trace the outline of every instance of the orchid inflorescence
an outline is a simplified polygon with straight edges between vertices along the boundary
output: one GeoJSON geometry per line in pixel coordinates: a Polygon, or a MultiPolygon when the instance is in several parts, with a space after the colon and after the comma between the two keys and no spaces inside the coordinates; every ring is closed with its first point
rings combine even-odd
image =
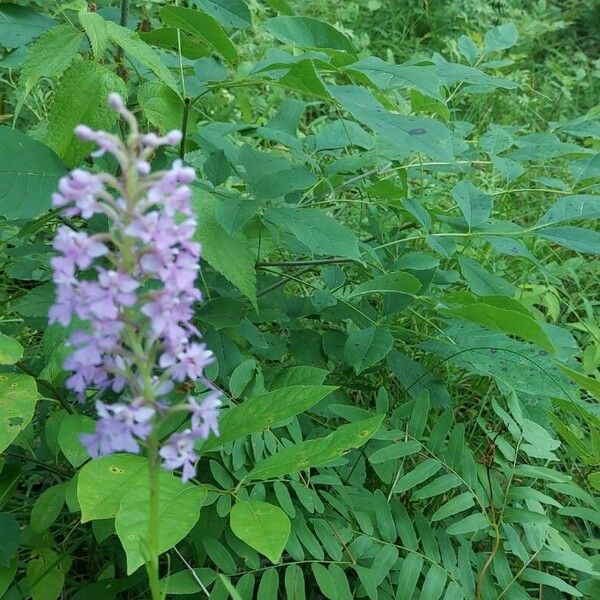
{"type": "Polygon", "coordinates": [[[195,281],[199,271],[200,245],[192,239],[197,225],[191,207],[191,183],[195,177],[195,171],[177,159],[167,171],[151,172],[149,158],[159,146],[178,144],[182,133],[174,130],[162,137],[152,133],[139,133],[137,121],[119,95],[112,93],[108,103],[128,124],[130,132],[126,139],[81,125],[75,129],[76,136],[83,141],[96,143],[99,149],[91,155],[113,154],[120,166],[120,177],[76,169],[59,181],[59,192],[52,197],[54,206],[61,208],[65,216],[86,218],[104,214],[110,224],[107,231],[92,235],[65,225],[57,230],[53,246],[59,254],[51,260],[57,296],[49,314],[49,322],[73,327],[68,342],[73,349],[63,365],[71,374],[65,383],[83,402],[89,389],[100,393],[111,390],[121,396],[120,402],[108,404],[97,399],[95,404],[98,417],[95,433],[82,435],[80,439],[92,457],[120,452],[139,453],[143,444],[166,415],[174,411],[187,411],[191,416],[191,427],[173,434],[158,451],[167,470],[182,468],[184,482],[194,475],[197,456],[194,450],[195,440],[207,438],[211,431],[218,436],[218,413],[221,392],[204,376],[204,370],[215,358],[200,340],[200,333],[192,322],[194,304],[202,298],[195,281]],[[168,399],[171,391],[189,381],[203,383],[209,392],[199,403],[192,397],[172,406],[168,399]]]}

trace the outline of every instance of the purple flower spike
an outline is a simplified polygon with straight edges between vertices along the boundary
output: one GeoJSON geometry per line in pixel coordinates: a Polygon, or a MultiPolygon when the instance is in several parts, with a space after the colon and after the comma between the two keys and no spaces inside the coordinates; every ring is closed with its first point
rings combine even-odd
{"type": "Polygon", "coordinates": [[[91,389],[100,393],[111,390],[121,395],[120,402],[112,404],[96,401],[96,408],[99,418],[95,433],[82,435],[81,439],[91,456],[122,452],[138,453],[154,429],[170,410],[180,410],[170,405],[168,395],[179,383],[201,381],[212,390],[201,403],[192,400],[182,408],[191,412],[192,429],[174,435],[160,451],[164,467],[169,470],[182,468],[184,482],[193,476],[197,457],[193,450],[194,439],[218,432],[219,391],[203,378],[204,368],[214,360],[212,352],[198,340],[200,334],[192,322],[195,304],[202,297],[195,283],[199,271],[200,245],[194,241],[196,222],[191,204],[192,191],[189,186],[196,177],[195,171],[177,159],[167,171],[152,173],[149,159],[157,147],[180,143],[182,132],[172,131],[161,137],[153,133],[140,134],[135,118],[119,94],[109,95],[109,104],[126,122],[131,130],[125,142],[113,134],[80,125],[75,128],[76,137],[99,147],[91,156],[113,153],[121,168],[120,177],[77,169],[61,179],[51,201],[66,216],[87,219],[97,214],[104,214],[109,220],[108,232],[94,235],[63,225],[57,230],[54,245],[57,255],[51,261],[56,289],[56,300],[49,312],[49,322],[69,326],[76,320],[82,321],[80,328],[71,333],[68,342],[72,350],[64,365],[70,374],[65,383],[83,401],[91,389]]]}

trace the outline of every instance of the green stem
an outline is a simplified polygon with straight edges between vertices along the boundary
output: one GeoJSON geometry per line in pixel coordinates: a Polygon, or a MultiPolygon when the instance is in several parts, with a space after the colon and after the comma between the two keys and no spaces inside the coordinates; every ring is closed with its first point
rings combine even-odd
{"type": "Polygon", "coordinates": [[[158,453],[158,436],[154,431],[148,441],[149,476],[148,480],[149,490],[149,516],[148,539],[148,550],[149,556],[146,565],[147,569],[152,600],[162,600],[163,597],[160,588],[159,577],[159,485],[160,463],[158,453]]]}
{"type": "MultiPolygon", "coordinates": [[[[127,27],[128,20],[129,16],[129,7],[130,3],[129,0],[121,0],[120,7],[120,25],[123,27],[127,27]]],[[[123,54],[123,50],[120,46],[117,51],[117,56],[119,61],[122,60],[123,54]]]]}
{"type": "Polygon", "coordinates": [[[185,155],[185,151],[187,132],[189,115],[189,111],[191,103],[190,98],[185,97],[184,101],[181,133],[182,131],[182,136],[180,144],[179,153],[180,159],[183,160],[185,155]]]}

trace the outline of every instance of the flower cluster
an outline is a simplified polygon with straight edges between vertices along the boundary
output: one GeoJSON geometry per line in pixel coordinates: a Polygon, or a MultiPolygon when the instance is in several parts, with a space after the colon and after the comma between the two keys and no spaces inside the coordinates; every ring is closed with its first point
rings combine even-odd
{"type": "Polygon", "coordinates": [[[148,159],[158,146],[179,143],[182,133],[173,131],[163,137],[139,133],[136,120],[117,94],[110,94],[109,103],[129,124],[130,133],[127,139],[80,125],[74,130],[79,138],[99,146],[95,156],[108,152],[116,158],[120,166],[120,177],[76,169],[61,180],[52,201],[66,216],[87,219],[95,215],[104,215],[110,223],[107,231],[93,235],[67,226],[58,228],[54,242],[57,255],[51,261],[57,297],[49,313],[49,321],[73,328],[69,340],[72,350],[64,365],[71,374],[65,384],[84,401],[87,390],[94,389],[101,393],[108,390],[121,394],[125,401],[112,404],[95,401],[99,420],[94,434],[80,436],[91,456],[123,451],[136,453],[152,433],[159,419],[171,410],[187,410],[191,415],[191,428],[174,434],[160,450],[164,467],[171,470],[182,467],[184,481],[192,477],[197,456],[194,451],[194,440],[218,433],[219,391],[204,377],[204,368],[214,360],[212,352],[199,340],[200,335],[192,321],[194,304],[202,298],[194,283],[199,271],[200,245],[193,240],[196,224],[191,207],[191,184],[196,173],[177,159],[168,171],[152,173],[148,159]],[[191,398],[173,408],[168,401],[168,393],[187,380],[202,382],[210,391],[200,404],[191,398]]]}

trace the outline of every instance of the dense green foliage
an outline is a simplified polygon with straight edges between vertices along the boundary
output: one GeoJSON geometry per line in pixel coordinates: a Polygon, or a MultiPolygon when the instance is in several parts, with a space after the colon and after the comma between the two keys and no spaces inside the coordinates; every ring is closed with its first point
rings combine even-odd
{"type": "MultiPolygon", "coordinates": [[[[597,317],[600,196],[600,10],[595,0],[399,1],[196,0],[185,2],[132,2],[123,20],[117,2],[0,3],[0,504],[0,598],[16,600],[147,598],[143,540],[147,530],[147,462],[144,456],[118,455],[89,460],[77,437],[92,427],[92,401],[80,406],[64,387],[65,332],[45,319],[53,294],[49,265],[52,234],[64,218],[50,208],[50,195],[69,168],[116,169],[106,158],[89,159],[90,147],[72,136],[78,122],[109,130],[120,127],[105,101],[110,90],[121,92],[146,126],[160,132],[180,127],[185,133],[179,154],[201,174],[194,195],[204,259],[196,323],[218,359],[208,373],[228,395],[221,416],[221,436],[203,443],[197,479],[188,485],[167,474],[160,481],[162,581],[168,597],[409,600],[600,598],[600,376],[600,324],[597,317]]],[[[154,159],[159,166],[177,157],[161,150],[154,159]]]]}

